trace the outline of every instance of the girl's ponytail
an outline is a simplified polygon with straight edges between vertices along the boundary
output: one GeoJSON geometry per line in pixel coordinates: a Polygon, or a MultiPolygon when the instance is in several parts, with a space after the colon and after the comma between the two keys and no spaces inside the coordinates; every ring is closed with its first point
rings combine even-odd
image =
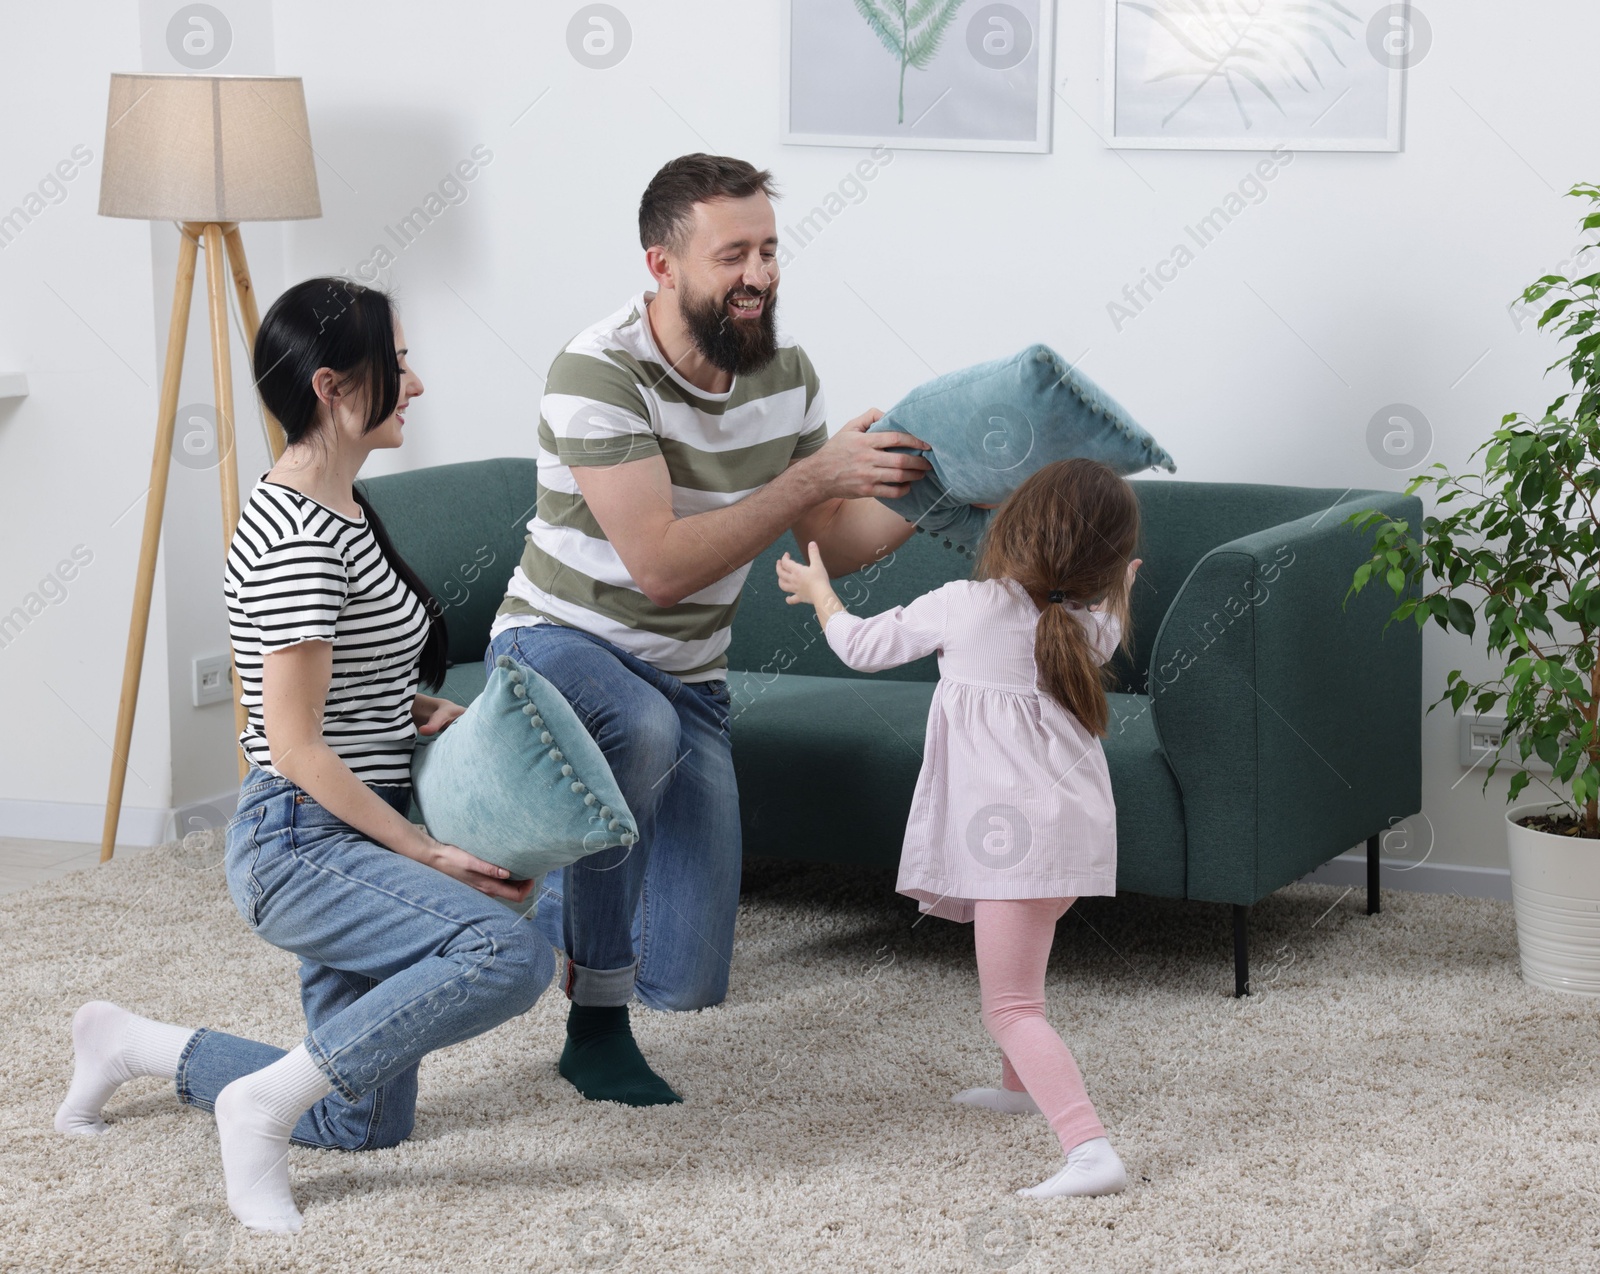
{"type": "Polygon", "coordinates": [[[1107,732],[1109,708],[1104,685],[1105,671],[1091,646],[1084,622],[1069,612],[1065,604],[1047,602],[1042,609],[1036,631],[1034,652],[1039,688],[1074,715],[1090,734],[1100,738],[1107,732]]]}
{"type": "Polygon", "coordinates": [[[1039,688],[1072,714],[1096,738],[1106,734],[1110,712],[1105,688],[1111,677],[1091,639],[1094,620],[1067,611],[1095,603],[1120,623],[1122,648],[1131,651],[1132,637],[1126,572],[1139,536],[1139,507],[1133,488],[1109,467],[1094,460],[1074,459],[1047,464],[1022,483],[997,509],[986,533],[975,574],[980,579],[1010,579],[1022,587],[1040,609],[1034,653],[1039,688]]]}

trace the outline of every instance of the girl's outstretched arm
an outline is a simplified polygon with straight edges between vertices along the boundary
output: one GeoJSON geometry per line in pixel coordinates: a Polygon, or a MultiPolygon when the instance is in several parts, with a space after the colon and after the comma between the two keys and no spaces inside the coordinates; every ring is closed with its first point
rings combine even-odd
{"type": "Polygon", "coordinates": [[[1121,641],[1126,623],[1128,600],[1142,559],[1131,559],[1127,565],[1121,603],[1115,607],[1109,606],[1106,599],[1102,599],[1077,612],[1077,616],[1087,627],[1090,644],[1096,655],[1099,663],[1103,665],[1111,659],[1121,641]]]}
{"type": "Polygon", "coordinates": [[[856,671],[873,672],[895,667],[938,651],[943,646],[947,600],[944,588],[927,594],[910,603],[865,619],[849,613],[832,589],[815,541],[807,546],[808,564],[803,566],[786,553],[777,564],[778,581],[790,604],[810,604],[815,607],[827,641],[841,660],[856,671]]]}

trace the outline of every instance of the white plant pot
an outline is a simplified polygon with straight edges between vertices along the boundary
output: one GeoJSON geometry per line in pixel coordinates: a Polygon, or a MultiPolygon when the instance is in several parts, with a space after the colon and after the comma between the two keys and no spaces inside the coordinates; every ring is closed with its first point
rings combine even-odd
{"type": "Polygon", "coordinates": [[[1507,813],[1508,846],[1515,917],[1523,978],[1530,985],[1575,995],[1600,997],[1600,841],[1555,835],[1522,827],[1516,819],[1565,807],[1531,804],[1515,808],[1507,813]]]}

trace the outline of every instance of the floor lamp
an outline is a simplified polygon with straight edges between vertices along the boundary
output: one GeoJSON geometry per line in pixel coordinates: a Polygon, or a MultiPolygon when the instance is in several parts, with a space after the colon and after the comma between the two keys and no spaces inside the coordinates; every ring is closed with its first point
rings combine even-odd
{"type": "MultiPolygon", "coordinates": [[[[215,437],[221,493],[224,555],[239,518],[227,287],[230,272],[248,345],[253,346],[260,318],[237,223],[244,221],[303,219],[321,215],[302,84],[298,77],[112,74],[98,213],[105,216],[178,222],[181,230],[176,285],[166,348],[151,473],[123,676],[101,850],[102,863],[113,855],[127,769],[153,591],[198,253],[204,248],[215,403],[215,437]]],[[[284,447],[281,429],[267,416],[268,446],[275,460],[284,447]]],[[[245,728],[237,670],[232,675],[236,727],[245,728]]]]}

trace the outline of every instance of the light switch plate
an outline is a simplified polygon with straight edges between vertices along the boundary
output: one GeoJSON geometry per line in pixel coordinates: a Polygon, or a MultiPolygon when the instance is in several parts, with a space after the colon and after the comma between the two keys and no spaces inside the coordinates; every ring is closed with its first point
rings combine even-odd
{"type": "MultiPolygon", "coordinates": [[[[1463,715],[1458,718],[1459,730],[1460,765],[1465,769],[1481,765],[1487,768],[1504,733],[1506,722],[1504,716],[1490,715],[1483,716],[1463,715]]],[[[1516,741],[1512,740],[1500,755],[1500,764],[1496,772],[1506,769],[1526,769],[1531,771],[1552,772],[1552,767],[1532,753],[1526,763],[1520,760],[1516,741]]]]}
{"type": "Polygon", "coordinates": [[[228,654],[196,658],[192,665],[192,699],[195,707],[231,701],[232,697],[231,672],[231,662],[228,654]]]}

